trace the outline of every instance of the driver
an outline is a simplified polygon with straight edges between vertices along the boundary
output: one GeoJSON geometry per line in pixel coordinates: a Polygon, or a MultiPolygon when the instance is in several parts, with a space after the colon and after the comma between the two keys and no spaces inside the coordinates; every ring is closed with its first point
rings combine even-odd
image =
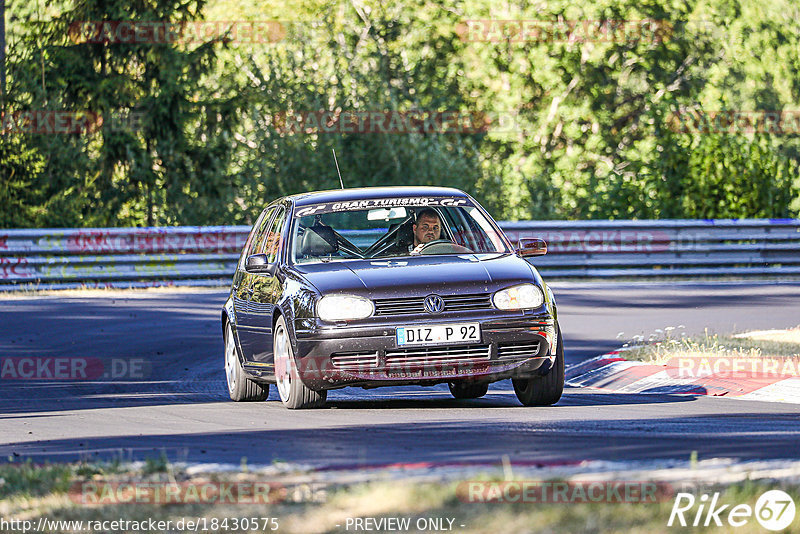
{"type": "Polygon", "coordinates": [[[431,208],[425,208],[415,214],[414,221],[410,228],[407,226],[408,222],[402,223],[401,227],[396,230],[397,234],[395,243],[386,249],[381,251],[380,256],[391,255],[419,254],[421,249],[428,243],[441,239],[443,229],[440,216],[437,211],[431,208]]]}
{"type": "Polygon", "coordinates": [[[412,249],[433,241],[441,239],[441,230],[442,232],[441,222],[438,213],[431,208],[427,208],[417,213],[416,220],[412,227],[414,242],[412,249]]]}

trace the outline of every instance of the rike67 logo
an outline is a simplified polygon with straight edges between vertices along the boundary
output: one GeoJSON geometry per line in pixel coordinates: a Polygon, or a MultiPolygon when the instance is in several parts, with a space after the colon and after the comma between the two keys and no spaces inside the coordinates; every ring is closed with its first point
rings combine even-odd
{"type": "Polygon", "coordinates": [[[723,504],[719,502],[720,495],[717,491],[710,496],[704,493],[698,497],[690,493],[677,493],[670,515],[667,526],[698,527],[721,526],[740,527],[746,525],[755,517],[756,521],[764,528],[771,531],[781,531],[790,526],[794,520],[796,512],[795,504],[791,496],[780,490],[770,490],[762,494],[758,499],[754,507],[747,504],[723,504]]]}

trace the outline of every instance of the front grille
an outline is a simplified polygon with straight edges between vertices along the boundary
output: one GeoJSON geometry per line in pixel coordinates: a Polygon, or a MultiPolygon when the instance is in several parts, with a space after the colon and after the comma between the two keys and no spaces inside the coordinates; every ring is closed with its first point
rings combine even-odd
{"type": "MultiPolygon", "coordinates": [[[[379,316],[398,315],[416,315],[426,313],[423,303],[425,296],[419,297],[410,297],[386,299],[375,299],[375,315],[379,316]]],[[[476,294],[469,294],[442,296],[445,304],[443,312],[454,311],[461,311],[482,310],[491,309],[491,295],[488,293],[478,293],[476,294]]]]}
{"type": "Polygon", "coordinates": [[[530,341],[511,343],[499,343],[497,350],[499,360],[521,360],[538,356],[541,346],[540,341],[535,340],[530,341]]]}
{"type": "Polygon", "coordinates": [[[465,346],[426,347],[386,350],[385,368],[439,366],[451,364],[473,364],[488,363],[490,356],[490,345],[467,345],[465,346]]]}
{"type": "Polygon", "coordinates": [[[347,353],[336,353],[331,355],[331,361],[334,367],[338,369],[360,370],[363,369],[376,368],[378,365],[378,352],[361,353],[355,352],[349,352],[347,353]]]}
{"type": "Polygon", "coordinates": [[[491,308],[491,297],[489,293],[481,293],[477,294],[456,295],[444,297],[445,305],[444,311],[471,310],[482,310],[491,308]]]}

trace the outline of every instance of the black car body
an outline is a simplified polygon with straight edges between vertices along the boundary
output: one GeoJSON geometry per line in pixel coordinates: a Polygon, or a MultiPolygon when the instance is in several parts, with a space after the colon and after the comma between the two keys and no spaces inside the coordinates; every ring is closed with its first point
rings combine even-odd
{"type": "Polygon", "coordinates": [[[259,400],[267,397],[269,385],[277,383],[281,399],[290,409],[323,405],[327,390],[348,386],[373,387],[397,385],[448,383],[457,399],[483,396],[489,383],[511,377],[519,399],[526,405],[553,404],[560,397],[564,382],[563,351],[554,296],[537,271],[523,256],[542,255],[547,249],[542,240],[525,240],[513,247],[491,217],[469,195],[456,189],[425,187],[341,189],[290,196],[271,203],[257,220],[243,250],[222,315],[229,392],[234,400],[259,400]],[[431,209],[439,217],[442,238],[412,246],[420,221],[435,221],[431,209]]]}

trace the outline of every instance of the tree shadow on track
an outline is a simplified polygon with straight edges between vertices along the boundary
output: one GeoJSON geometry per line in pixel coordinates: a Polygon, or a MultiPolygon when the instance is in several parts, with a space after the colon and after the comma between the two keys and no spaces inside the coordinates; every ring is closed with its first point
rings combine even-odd
{"type": "Polygon", "coordinates": [[[217,402],[227,398],[224,375],[220,311],[227,295],[222,292],[200,292],[96,296],[34,297],[27,299],[0,301],[0,322],[4,334],[0,340],[0,413],[29,413],[72,410],[100,409],[110,407],[217,402]],[[77,364],[78,373],[68,372],[65,379],[53,378],[59,361],[70,371],[77,364]]]}
{"type": "MultiPolygon", "coordinates": [[[[384,392],[379,389],[354,394],[342,389],[330,394],[326,407],[333,409],[377,410],[386,409],[440,409],[445,408],[458,409],[514,408],[535,410],[556,409],[563,406],[612,405],[641,405],[692,402],[697,397],[693,395],[622,393],[605,392],[566,387],[562,398],[554,406],[524,408],[517,399],[509,381],[505,380],[491,385],[489,391],[484,397],[468,400],[460,400],[452,398],[446,388],[427,391],[404,391],[403,387],[394,388],[389,392],[384,392]]],[[[274,400],[278,397],[273,394],[270,398],[274,400]]]]}
{"type": "MultiPolygon", "coordinates": [[[[47,460],[64,461],[114,459],[140,460],[165,454],[170,461],[240,463],[245,456],[249,465],[263,465],[283,461],[319,467],[338,465],[360,467],[397,462],[497,462],[506,454],[512,462],[547,462],[597,460],[619,461],[669,459],[688,460],[695,450],[699,459],[722,457],[739,459],[800,458],[796,445],[800,436],[800,414],[748,411],[724,414],[633,418],[586,418],[576,411],[570,419],[498,420],[469,418],[445,421],[401,421],[393,423],[353,424],[348,414],[336,414],[334,409],[324,413],[327,426],[319,426],[319,418],[308,420],[309,426],[274,429],[186,433],[126,435],[19,442],[0,445],[0,458],[21,461],[30,458],[37,462],[47,460]]],[[[267,419],[274,422],[282,407],[269,403],[267,419]]]]}

